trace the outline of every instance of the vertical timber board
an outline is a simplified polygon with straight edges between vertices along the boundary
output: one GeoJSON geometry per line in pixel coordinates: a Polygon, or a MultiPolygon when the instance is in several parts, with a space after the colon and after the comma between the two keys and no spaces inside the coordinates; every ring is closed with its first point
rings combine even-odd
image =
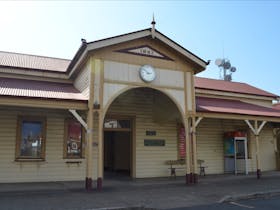
{"type": "Polygon", "coordinates": [[[103,131],[103,123],[104,117],[103,102],[104,84],[104,62],[102,59],[100,62],[99,69],[100,67],[99,85],[99,103],[100,107],[99,114],[99,124],[98,137],[99,141],[98,145],[99,151],[98,150],[99,158],[98,170],[99,172],[98,177],[103,178],[104,169],[104,158],[103,160],[104,154],[103,156],[104,151],[103,146],[104,148],[103,131]]]}
{"type": "MultiPolygon", "coordinates": [[[[93,94],[91,94],[92,100],[90,100],[90,106],[94,108],[93,109],[94,115],[95,115],[94,120],[98,122],[94,123],[95,127],[94,132],[97,134],[92,136],[94,136],[94,138],[92,143],[96,148],[93,147],[93,152],[98,154],[95,156],[93,153],[92,158],[96,157],[97,166],[96,164],[94,168],[96,172],[97,169],[97,178],[103,178],[103,97],[104,89],[103,91],[104,83],[104,64],[103,60],[92,58],[92,63],[93,79],[91,80],[93,83],[93,94]]],[[[95,160],[92,161],[95,162],[95,160]]]]}
{"type": "Polygon", "coordinates": [[[88,123],[87,139],[86,150],[87,148],[86,157],[86,164],[87,162],[86,169],[86,178],[91,178],[92,180],[95,169],[93,163],[93,158],[94,150],[93,152],[94,132],[94,121],[93,108],[93,104],[95,92],[95,71],[96,67],[95,60],[96,59],[90,58],[90,74],[89,93],[88,108],[87,125],[88,123]]]}
{"type": "Polygon", "coordinates": [[[191,108],[190,103],[191,101],[189,100],[191,97],[189,85],[190,85],[189,77],[190,73],[189,72],[185,72],[184,79],[184,92],[185,110],[184,117],[185,129],[186,153],[186,158],[185,156],[186,162],[186,174],[188,174],[188,175],[192,172],[191,169],[191,151],[190,146],[191,146],[190,142],[190,138],[189,134],[190,132],[189,119],[189,113],[191,108]]]}
{"type": "Polygon", "coordinates": [[[195,87],[194,80],[194,76],[193,72],[189,73],[191,74],[191,85],[190,83],[191,87],[190,86],[191,90],[191,96],[192,94],[191,98],[192,96],[191,102],[192,100],[192,113],[194,117],[196,113],[196,107],[195,92],[195,87]]]}
{"type": "Polygon", "coordinates": [[[93,96],[93,104],[90,105],[97,104],[99,104],[99,106],[101,102],[100,101],[101,95],[100,97],[101,89],[101,71],[101,60],[97,59],[93,59],[94,73],[94,79],[92,80],[94,84],[93,96]]]}
{"type": "MultiPolygon", "coordinates": [[[[260,169],[261,171],[260,157],[261,159],[260,155],[259,142],[259,137],[258,133],[257,135],[255,134],[256,150],[256,162],[257,170],[260,169]]],[[[258,122],[256,119],[254,122],[254,128],[256,132],[258,129],[258,122]]]]}
{"type": "Polygon", "coordinates": [[[193,111],[193,94],[194,96],[193,89],[194,87],[193,86],[192,79],[193,81],[192,77],[192,73],[190,72],[186,72],[186,78],[185,83],[186,83],[185,87],[186,95],[186,113],[192,113],[193,111]]]}

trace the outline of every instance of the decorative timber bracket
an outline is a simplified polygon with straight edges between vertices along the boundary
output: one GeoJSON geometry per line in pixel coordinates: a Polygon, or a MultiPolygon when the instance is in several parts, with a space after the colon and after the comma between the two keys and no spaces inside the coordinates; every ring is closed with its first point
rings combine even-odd
{"type": "Polygon", "coordinates": [[[78,121],[86,130],[87,132],[88,130],[88,125],[87,124],[83,119],[76,111],[77,110],[73,110],[69,109],[69,112],[73,113],[72,114],[78,121]]]}
{"type": "Polygon", "coordinates": [[[245,120],[246,124],[247,124],[254,134],[255,135],[256,149],[256,158],[257,174],[257,178],[260,179],[261,175],[261,166],[260,157],[259,140],[259,135],[264,126],[267,122],[268,121],[261,121],[263,122],[259,125],[258,126],[258,122],[256,119],[254,122],[254,126],[251,124],[249,120],[245,120]]]}

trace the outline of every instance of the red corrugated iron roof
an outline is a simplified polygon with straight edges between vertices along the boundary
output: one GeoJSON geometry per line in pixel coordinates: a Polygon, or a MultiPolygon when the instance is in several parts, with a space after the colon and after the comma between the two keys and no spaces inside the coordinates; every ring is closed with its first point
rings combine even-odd
{"type": "Polygon", "coordinates": [[[215,98],[200,97],[196,97],[196,108],[197,112],[201,112],[220,113],[231,114],[250,115],[255,116],[276,117],[280,117],[280,110],[277,110],[273,108],[270,108],[257,105],[251,104],[236,100],[221,99],[215,98]]]}
{"type": "Polygon", "coordinates": [[[248,84],[244,83],[226,81],[222,80],[212,79],[207,78],[195,77],[195,88],[199,89],[203,89],[219,91],[223,91],[235,93],[247,94],[261,96],[266,96],[276,98],[279,96],[268,92],[252,86],[248,84]]]}
{"type": "Polygon", "coordinates": [[[71,60],[56,58],[48,57],[33,55],[24,54],[8,52],[4,52],[0,51],[0,66],[11,67],[28,69],[43,70],[48,71],[65,72],[71,60]]]}
{"type": "Polygon", "coordinates": [[[273,105],[273,108],[279,110],[280,110],[280,103],[277,103],[273,105]]]}
{"type": "MultiPolygon", "coordinates": [[[[56,58],[40,56],[23,54],[18,53],[4,52],[0,51],[0,66],[8,67],[23,68],[29,70],[37,70],[58,72],[62,73],[66,73],[67,68],[69,65],[71,60],[56,58]]],[[[203,89],[219,91],[223,91],[235,93],[247,94],[277,98],[278,96],[274,94],[268,92],[252,86],[245,83],[233,82],[226,81],[199,77],[195,77],[195,89],[203,89]]]]}
{"type": "Polygon", "coordinates": [[[88,99],[83,95],[71,84],[67,84],[57,83],[42,81],[37,81],[17,79],[7,78],[0,78],[0,96],[8,96],[27,97],[38,98],[55,99],[78,100],[86,101],[88,99]]]}

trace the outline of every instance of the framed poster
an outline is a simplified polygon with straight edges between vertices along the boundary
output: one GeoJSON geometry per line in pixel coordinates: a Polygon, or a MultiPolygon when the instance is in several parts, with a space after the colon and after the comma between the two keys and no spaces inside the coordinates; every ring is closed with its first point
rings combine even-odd
{"type": "Polygon", "coordinates": [[[179,159],[185,159],[186,155],[186,143],[185,139],[186,139],[185,133],[185,129],[183,124],[180,124],[178,127],[178,147],[179,155],[179,159]]]}

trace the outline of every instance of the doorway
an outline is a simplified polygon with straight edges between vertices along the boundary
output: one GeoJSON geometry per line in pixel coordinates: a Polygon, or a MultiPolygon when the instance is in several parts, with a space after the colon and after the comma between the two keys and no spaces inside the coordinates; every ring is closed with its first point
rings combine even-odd
{"type": "Polygon", "coordinates": [[[130,119],[110,118],[106,118],[104,124],[104,173],[105,177],[109,178],[120,177],[132,177],[132,144],[133,144],[132,137],[132,120],[130,119]]]}
{"type": "Polygon", "coordinates": [[[241,173],[248,174],[248,165],[247,160],[248,156],[247,149],[247,138],[245,137],[230,137],[224,139],[224,153],[225,151],[224,158],[224,169],[225,173],[233,173],[237,174],[241,173]]]}
{"type": "Polygon", "coordinates": [[[248,174],[247,157],[248,157],[247,146],[247,139],[245,138],[235,138],[235,174],[242,173],[248,174]]]}

